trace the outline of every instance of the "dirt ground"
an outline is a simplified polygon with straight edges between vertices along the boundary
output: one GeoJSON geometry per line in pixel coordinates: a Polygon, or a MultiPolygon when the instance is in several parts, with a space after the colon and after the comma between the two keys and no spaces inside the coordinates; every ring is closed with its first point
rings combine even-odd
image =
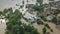
{"type": "MultiPolygon", "coordinates": [[[[49,32],[52,34],[60,34],[60,30],[57,29],[55,24],[48,22],[49,26],[53,29],[53,32],[50,32],[49,28],[48,30],[47,28],[47,32],[49,32]]],[[[40,32],[40,34],[44,34],[42,32],[42,28],[45,26],[41,25],[37,25],[35,22],[34,27],[37,28],[38,32],[40,32]]]]}

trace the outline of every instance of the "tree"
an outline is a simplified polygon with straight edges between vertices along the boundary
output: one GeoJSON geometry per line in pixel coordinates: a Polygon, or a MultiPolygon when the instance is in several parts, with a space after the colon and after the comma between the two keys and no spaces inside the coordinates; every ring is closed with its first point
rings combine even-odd
{"type": "Polygon", "coordinates": [[[8,9],[4,9],[3,12],[5,15],[8,11],[8,9]]]}
{"type": "Polygon", "coordinates": [[[50,29],[51,32],[53,32],[53,29],[50,29]]]}
{"type": "Polygon", "coordinates": [[[35,29],[36,30],[32,30],[31,34],[39,34],[41,33],[37,33],[39,32],[35,29]]]}
{"type": "Polygon", "coordinates": [[[57,18],[55,16],[52,20],[53,23],[58,24],[57,22],[57,18]]]}
{"type": "Polygon", "coordinates": [[[11,24],[13,23],[9,23],[8,25],[7,23],[7,30],[11,30],[13,25],[11,24]]]}
{"type": "Polygon", "coordinates": [[[13,26],[13,34],[24,34],[24,30],[23,27],[22,27],[17,24],[18,25],[13,26]]]}
{"type": "Polygon", "coordinates": [[[25,32],[25,34],[30,34],[30,32],[25,32]]]}
{"type": "Polygon", "coordinates": [[[5,18],[9,20],[10,21],[6,23],[7,25],[7,30],[12,32],[14,34],[14,33],[17,34],[21,31],[17,31],[19,28],[21,24],[21,20],[20,22],[21,17],[21,13],[17,10],[13,13],[14,12],[11,12],[13,10],[9,9],[10,13],[9,11],[9,13],[5,18]]]}
{"type": "Polygon", "coordinates": [[[36,12],[37,10],[39,14],[40,13],[43,11],[43,5],[39,6],[35,5],[31,8],[34,9],[36,12]]]}
{"type": "Polygon", "coordinates": [[[45,24],[39,19],[37,19],[37,23],[38,25],[43,24],[41,25],[45,24]]]}
{"type": "Polygon", "coordinates": [[[60,10],[58,9],[57,9],[53,11],[53,14],[56,15],[60,13],[60,10]]]}
{"type": "Polygon", "coordinates": [[[2,10],[1,12],[0,10],[0,17],[3,13],[2,10]]]}
{"type": "MultiPolygon", "coordinates": [[[[22,24],[22,22],[20,21],[22,17],[22,13],[20,13],[20,12],[17,8],[14,13],[12,12],[9,13],[5,18],[9,20],[6,24],[7,25],[7,29],[9,33],[10,34],[32,34],[30,33],[35,34],[35,33],[38,34],[38,33],[35,29],[35,28],[30,25],[22,24]]],[[[7,34],[7,33],[6,32],[6,34],[7,34]]]]}
{"type": "Polygon", "coordinates": [[[47,33],[46,32],[46,28],[45,26],[42,30],[43,34],[47,33]]]}
{"type": "Polygon", "coordinates": [[[5,34],[9,34],[9,31],[6,31],[5,34]]]}
{"type": "Polygon", "coordinates": [[[50,26],[47,24],[44,25],[49,29],[50,29],[50,26]]]}
{"type": "Polygon", "coordinates": [[[25,26],[25,31],[30,32],[34,29],[32,26],[28,25],[29,26],[25,26]]]}
{"type": "Polygon", "coordinates": [[[43,0],[37,0],[37,1],[41,6],[43,2],[43,0]]]}
{"type": "Polygon", "coordinates": [[[20,12],[17,8],[14,13],[15,16],[16,14],[16,19],[21,19],[22,15],[22,13],[20,13],[20,12]]]}

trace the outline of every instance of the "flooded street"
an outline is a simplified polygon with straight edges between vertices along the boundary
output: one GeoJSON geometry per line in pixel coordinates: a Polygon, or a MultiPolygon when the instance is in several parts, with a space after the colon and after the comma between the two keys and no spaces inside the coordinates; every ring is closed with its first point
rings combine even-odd
{"type": "Polygon", "coordinates": [[[16,7],[16,4],[21,4],[22,1],[20,0],[0,0],[0,10],[2,10],[6,8],[13,7],[13,8],[16,7]]]}

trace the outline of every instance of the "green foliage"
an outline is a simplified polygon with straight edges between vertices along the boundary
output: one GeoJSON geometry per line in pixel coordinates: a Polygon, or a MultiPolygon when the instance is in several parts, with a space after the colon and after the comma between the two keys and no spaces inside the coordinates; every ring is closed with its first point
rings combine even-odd
{"type": "Polygon", "coordinates": [[[45,17],[45,13],[44,15],[40,16],[44,21],[47,21],[45,17]]]}
{"type": "Polygon", "coordinates": [[[53,32],[53,29],[50,29],[51,32],[53,32]]]}
{"type": "Polygon", "coordinates": [[[49,29],[50,29],[50,26],[47,24],[44,25],[49,29]]]}
{"type": "Polygon", "coordinates": [[[13,34],[24,34],[24,30],[22,26],[16,25],[14,25],[13,28],[13,34]]]}
{"type": "Polygon", "coordinates": [[[43,24],[41,25],[45,24],[39,19],[37,19],[37,23],[38,25],[43,24]]]}
{"type": "Polygon", "coordinates": [[[58,9],[57,9],[53,11],[54,13],[52,14],[56,15],[60,13],[60,10],[58,9]]]}
{"type": "Polygon", "coordinates": [[[37,0],[38,3],[42,4],[43,0],[37,0]]]}
{"type": "Polygon", "coordinates": [[[16,9],[14,13],[12,12],[7,15],[6,18],[10,20],[11,21],[19,21],[21,19],[22,15],[22,13],[20,13],[20,11],[16,9]]]}
{"type": "Polygon", "coordinates": [[[43,34],[47,33],[46,32],[46,28],[45,26],[42,30],[43,34]]]}
{"type": "Polygon", "coordinates": [[[25,31],[30,32],[34,29],[32,26],[28,25],[29,26],[25,26],[25,31]]]}
{"type": "Polygon", "coordinates": [[[57,18],[55,16],[52,20],[53,23],[58,24],[57,22],[57,18]]]}
{"type": "Polygon", "coordinates": [[[6,31],[5,34],[9,34],[9,31],[6,31]]]}
{"type": "Polygon", "coordinates": [[[1,12],[0,10],[0,17],[3,13],[2,10],[1,12]]]}
{"type": "Polygon", "coordinates": [[[13,25],[11,24],[13,23],[11,23],[7,24],[7,28],[6,26],[7,30],[11,30],[13,25]]]}
{"type": "MultiPolygon", "coordinates": [[[[9,32],[9,34],[36,34],[34,33],[39,34],[37,31],[36,29],[35,31],[35,28],[29,25],[23,24],[22,23],[21,21],[20,21],[22,17],[22,13],[20,13],[20,12],[17,8],[14,13],[12,12],[9,13],[5,18],[9,20],[10,21],[6,23],[7,27],[7,31],[8,30],[6,34],[9,32]]],[[[10,9],[9,8],[9,10],[10,10],[10,9]]],[[[11,9],[11,11],[12,11],[12,10],[11,9]]]]}
{"type": "Polygon", "coordinates": [[[12,8],[9,8],[8,11],[13,12],[12,8]]]}
{"type": "Polygon", "coordinates": [[[39,32],[35,29],[36,30],[32,30],[31,34],[39,34],[41,33],[37,33],[39,32]]]}
{"type": "Polygon", "coordinates": [[[6,13],[8,12],[8,9],[4,9],[3,12],[6,13]]]}
{"type": "Polygon", "coordinates": [[[41,6],[43,5],[39,6],[36,5],[32,7],[33,10],[34,8],[34,10],[39,12],[40,14],[43,10],[43,6],[41,6]]]}
{"type": "Polygon", "coordinates": [[[25,34],[30,34],[30,32],[25,32],[25,34]]]}
{"type": "Polygon", "coordinates": [[[4,9],[2,13],[4,14],[1,15],[7,16],[5,15],[9,15],[8,14],[13,12],[12,8],[8,8],[10,9],[4,9]]]}

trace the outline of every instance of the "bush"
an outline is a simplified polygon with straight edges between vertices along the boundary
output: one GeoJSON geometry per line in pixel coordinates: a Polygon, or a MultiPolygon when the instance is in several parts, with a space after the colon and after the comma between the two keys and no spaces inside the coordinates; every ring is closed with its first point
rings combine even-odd
{"type": "Polygon", "coordinates": [[[58,24],[57,22],[57,18],[55,16],[52,20],[53,23],[58,24]]]}
{"type": "Polygon", "coordinates": [[[41,25],[45,24],[39,19],[38,18],[37,23],[38,25],[43,24],[41,25]]]}
{"type": "Polygon", "coordinates": [[[53,29],[50,29],[51,32],[53,32],[53,29]]]}
{"type": "Polygon", "coordinates": [[[9,23],[8,25],[7,23],[7,30],[11,30],[13,25],[11,24],[13,23],[9,23]]]}
{"type": "Polygon", "coordinates": [[[44,25],[49,29],[50,29],[50,26],[47,24],[44,25]]]}
{"type": "Polygon", "coordinates": [[[9,34],[8,30],[7,32],[6,30],[5,34],[9,34]]]}
{"type": "Polygon", "coordinates": [[[39,32],[35,29],[36,30],[32,30],[31,34],[39,34],[41,33],[37,33],[39,32]]]}
{"type": "Polygon", "coordinates": [[[42,30],[43,34],[47,33],[46,32],[46,28],[45,26],[42,30]]]}

